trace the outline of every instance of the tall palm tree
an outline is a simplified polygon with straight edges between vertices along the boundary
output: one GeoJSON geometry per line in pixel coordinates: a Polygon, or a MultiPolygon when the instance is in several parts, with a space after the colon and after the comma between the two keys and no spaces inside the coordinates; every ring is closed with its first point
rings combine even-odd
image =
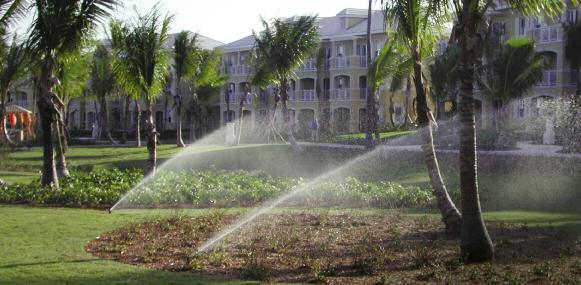
{"type": "Polygon", "coordinates": [[[107,100],[112,94],[116,87],[116,79],[114,73],[113,74],[112,57],[110,51],[104,45],[99,44],[94,52],[91,70],[91,88],[99,103],[99,122],[100,136],[107,139],[114,144],[118,143],[113,139],[110,128],[107,104],[107,100]]]}
{"type": "Polygon", "coordinates": [[[545,65],[542,56],[535,51],[535,45],[534,40],[527,38],[513,38],[502,44],[499,52],[494,54],[494,58],[489,59],[489,63],[483,69],[483,77],[478,77],[478,81],[481,87],[483,94],[491,99],[495,110],[494,123],[498,137],[497,144],[502,144],[503,118],[503,108],[509,101],[522,96],[532,89],[535,83],[539,82],[542,78],[545,65]]]}
{"type": "Polygon", "coordinates": [[[0,136],[10,142],[10,139],[6,132],[6,121],[4,120],[5,106],[8,90],[13,87],[14,83],[23,76],[26,68],[26,62],[27,58],[25,49],[23,45],[17,42],[15,38],[5,54],[2,57],[2,61],[0,61],[0,125],[0,136]]]}
{"type": "MultiPolygon", "coordinates": [[[[368,66],[367,79],[366,93],[367,113],[366,136],[366,145],[368,149],[374,148],[373,133],[377,128],[377,114],[376,105],[377,101],[375,92],[372,92],[371,84],[369,79],[371,74],[371,39],[372,13],[372,0],[368,0],[367,30],[366,39],[367,43],[366,60],[368,66]]],[[[380,134],[376,133],[376,138],[379,142],[379,135],[380,134]]]]}
{"type": "Polygon", "coordinates": [[[146,123],[148,158],[148,164],[145,175],[155,172],[157,164],[157,140],[158,135],[153,115],[153,106],[155,97],[161,93],[168,73],[169,61],[169,54],[163,45],[168,37],[168,32],[172,17],[167,15],[162,17],[158,6],[154,6],[150,12],[144,15],[139,15],[133,24],[122,24],[114,21],[111,27],[112,43],[117,54],[114,69],[115,74],[119,81],[128,92],[135,94],[141,94],[146,106],[146,123]]]}
{"type": "Polygon", "coordinates": [[[434,45],[438,37],[438,29],[446,18],[444,13],[438,9],[442,7],[433,6],[426,0],[396,0],[386,2],[384,8],[385,18],[388,24],[393,30],[392,38],[405,48],[412,60],[413,66],[413,81],[416,93],[416,105],[417,119],[419,126],[422,130],[423,143],[422,148],[434,195],[436,196],[438,207],[442,215],[442,219],[446,227],[446,231],[454,236],[460,234],[461,216],[449,195],[441,175],[434,148],[431,118],[426,91],[423,80],[422,58],[433,54],[434,45]]]}
{"type": "Polygon", "coordinates": [[[83,41],[94,29],[96,25],[109,16],[111,11],[118,2],[117,0],[35,0],[33,4],[36,10],[35,16],[29,30],[28,47],[31,52],[31,56],[40,70],[39,78],[40,95],[37,102],[42,129],[43,151],[43,166],[41,184],[46,185],[53,184],[58,187],[54,158],[52,132],[51,125],[58,113],[51,84],[57,61],[59,56],[79,49],[83,41]]]}
{"type": "Polygon", "coordinates": [[[185,147],[182,136],[182,99],[180,86],[183,80],[189,80],[194,74],[199,66],[200,60],[200,50],[197,44],[197,34],[190,35],[190,33],[186,31],[182,31],[176,35],[174,43],[174,62],[173,66],[175,71],[176,79],[176,89],[174,98],[177,116],[176,120],[177,146],[180,147],[185,147]]]}
{"type": "MultiPolygon", "coordinates": [[[[450,41],[451,45],[457,45],[459,49],[460,97],[459,111],[460,131],[460,149],[459,153],[460,167],[460,180],[462,211],[463,218],[462,222],[461,255],[466,262],[479,262],[491,260],[494,256],[494,249],[482,218],[478,190],[478,184],[476,166],[476,137],[473,86],[475,80],[475,66],[481,60],[487,31],[486,24],[486,12],[495,2],[484,0],[432,0],[433,6],[452,6],[458,20],[455,23],[450,41]]],[[[542,13],[549,16],[556,16],[565,5],[565,1],[543,0],[507,0],[506,4],[528,16],[533,15],[538,15],[542,13]]],[[[577,5],[578,0],[569,0],[573,5],[577,5]]]]}
{"type": "Polygon", "coordinates": [[[271,24],[262,19],[264,30],[259,34],[253,33],[255,38],[255,50],[257,61],[256,71],[253,82],[258,82],[263,85],[272,84],[277,86],[282,106],[282,111],[288,139],[296,152],[301,151],[293,135],[288,109],[288,99],[289,79],[294,76],[293,70],[301,64],[305,58],[312,54],[317,49],[319,42],[319,36],[317,31],[316,20],[316,16],[303,16],[290,20],[275,19],[271,24]]]}
{"type": "Polygon", "coordinates": [[[315,90],[318,102],[319,121],[320,125],[319,129],[321,133],[326,134],[329,130],[329,122],[330,116],[328,116],[327,110],[330,110],[330,100],[328,90],[324,90],[324,78],[328,76],[327,61],[325,50],[322,46],[319,46],[316,56],[315,62],[316,68],[316,73],[315,90]]]}

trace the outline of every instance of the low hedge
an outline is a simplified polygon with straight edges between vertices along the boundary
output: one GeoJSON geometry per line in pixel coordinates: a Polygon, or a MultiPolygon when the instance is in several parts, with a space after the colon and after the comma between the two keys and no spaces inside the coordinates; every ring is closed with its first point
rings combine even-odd
{"type": "MultiPolygon", "coordinates": [[[[53,205],[76,207],[94,207],[101,208],[110,207],[126,195],[120,206],[129,208],[152,207],[243,207],[254,206],[262,202],[273,199],[304,185],[303,179],[274,177],[263,172],[212,170],[198,171],[186,170],[177,172],[169,171],[159,171],[154,178],[148,178],[138,186],[144,174],[139,170],[100,169],[89,173],[75,172],[69,177],[61,179],[59,189],[48,187],[41,187],[38,180],[25,184],[0,185],[0,203],[19,203],[53,205]]],[[[340,182],[326,182],[307,189],[286,205],[293,206],[304,206],[308,205],[362,207],[411,207],[424,206],[432,202],[431,192],[412,186],[405,186],[389,182],[363,182],[354,178],[347,178],[340,182]]]]}

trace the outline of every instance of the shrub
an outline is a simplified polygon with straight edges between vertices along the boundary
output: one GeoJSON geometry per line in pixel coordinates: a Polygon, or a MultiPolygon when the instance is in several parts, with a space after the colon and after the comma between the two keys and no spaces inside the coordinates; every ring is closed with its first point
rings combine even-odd
{"type": "MultiPolygon", "coordinates": [[[[303,184],[301,179],[273,177],[262,172],[250,172],[241,170],[231,171],[220,170],[206,171],[197,171],[186,170],[178,172],[161,171],[156,174],[155,178],[144,182],[128,194],[122,206],[129,207],[189,206],[194,207],[248,207],[280,196],[303,184]]],[[[69,177],[61,179],[60,188],[41,187],[38,180],[25,184],[16,184],[0,186],[0,203],[24,203],[84,207],[109,207],[118,201],[142,179],[142,171],[136,170],[100,169],[89,173],[75,172],[69,177]]],[[[321,206],[325,205],[386,207],[413,206],[423,206],[433,201],[430,192],[416,187],[405,187],[399,184],[388,182],[363,182],[354,178],[347,178],[341,182],[326,182],[306,190],[304,194],[291,202],[299,206],[312,203],[321,206]]]]}

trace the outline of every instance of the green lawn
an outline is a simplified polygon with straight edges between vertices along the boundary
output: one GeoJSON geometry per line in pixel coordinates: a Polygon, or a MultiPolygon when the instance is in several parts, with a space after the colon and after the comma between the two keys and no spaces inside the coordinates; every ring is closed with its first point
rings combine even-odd
{"type": "Polygon", "coordinates": [[[4,171],[0,171],[0,178],[6,182],[9,183],[27,183],[34,179],[40,177],[39,173],[29,172],[4,171]]]}
{"type": "MultiPolygon", "coordinates": [[[[395,138],[403,136],[414,133],[416,131],[390,131],[386,132],[381,132],[380,134],[380,138],[383,139],[388,139],[395,138]]],[[[365,133],[353,133],[355,134],[351,134],[339,135],[335,137],[338,140],[347,140],[360,139],[364,139],[365,137],[365,133]]]]}
{"type": "MultiPolygon", "coordinates": [[[[122,211],[111,214],[101,211],[81,209],[37,208],[6,206],[0,206],[0,284],[211,284],[257,284],[249,281],[217,279],[186,272],[164,272],[98,259],[85,252],[84,244],[104,232],[121,226],[129,222],[173,213],[173,211],[122,211]]],[[[484,213],[486,219],[503,221],[531,226],[544,226],[565,227],[581,233],[581,215],[538,212],[504,212],[484,213]]],[[[331,213],[379,213],[384,210],[335,210],[331,213]]],[[[187,210],[187,214],[194,215],[208,214],[210,210],[187,210]]],[[[426,215],[426,211],[416,211],[413,215],[426,215]]],[[[241,211],[236,208],[229,211],[241,211]]]]}
{"type": "MultiPolygon", "coordinates": [[[[146,269],[110,261],[100,260],[85,252],[84,247],[85,243],[102,233],[120,226],[130,221],[134,221],[154,215],[150,212],[115,213],[109,214],[104,211],[77,209],[37,208],[0,206],[0,280],[0,284],[256,284],[251,282],[204,277],[191,273],[166,272],[146,269]]],[[[201,211],[190,211],[194,214],[205,213],[201,211]]]]}

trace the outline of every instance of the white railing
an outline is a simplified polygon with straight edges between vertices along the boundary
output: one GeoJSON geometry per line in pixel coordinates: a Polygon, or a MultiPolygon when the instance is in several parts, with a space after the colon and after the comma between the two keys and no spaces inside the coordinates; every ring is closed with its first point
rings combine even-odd
{"type": "Polygon", "coordinates": [[[296,92],[294,90],[290,90],[287,92],[289,101],[294,101],[296,98],[296,92]]]}
{"type": "Polygon", "coordinates": [[[251,73],[253,71],[251,66],[247,65],[233,65],[229,66],[222,66],[220,70],[222,74],[237,75],[247,75],[251,73]]]}
{"type": "Polygon", "coordinates": [[[298,68],[301,71],[315,71],[316,69],[316,59],[312,58],[307,59],[309,60],[304,61],[302,65],[298,68]]]}
{"type": "Polygon", "coordinates": [[[347,101],[351,100],[351,94],[350,89],[333,89],[335,90],[331,90],[331,100],[338,101],[347,101]]]}
{"type": "Polygon", "coordinates": [[[537,43],[546,43],[559,42],[563,40],[562,29],[561,25],[555,25],[551,26],[543,27],[531,29],[527,32],[537,43]]]}
{"type": "Polygon", "coordinates": [[[351,66],[351,62],[350,57],[341,56],[343,57],[339,57],[331,58],[331,67],[332,69],[336,69],[347,68],[351,66]]]}
{"type": "Polygon", "coordinates": [[[316,96],[315,94],[315,90],[299,90],[300,97],[299,98],[300,101],[314,101],[316,96]]]}

